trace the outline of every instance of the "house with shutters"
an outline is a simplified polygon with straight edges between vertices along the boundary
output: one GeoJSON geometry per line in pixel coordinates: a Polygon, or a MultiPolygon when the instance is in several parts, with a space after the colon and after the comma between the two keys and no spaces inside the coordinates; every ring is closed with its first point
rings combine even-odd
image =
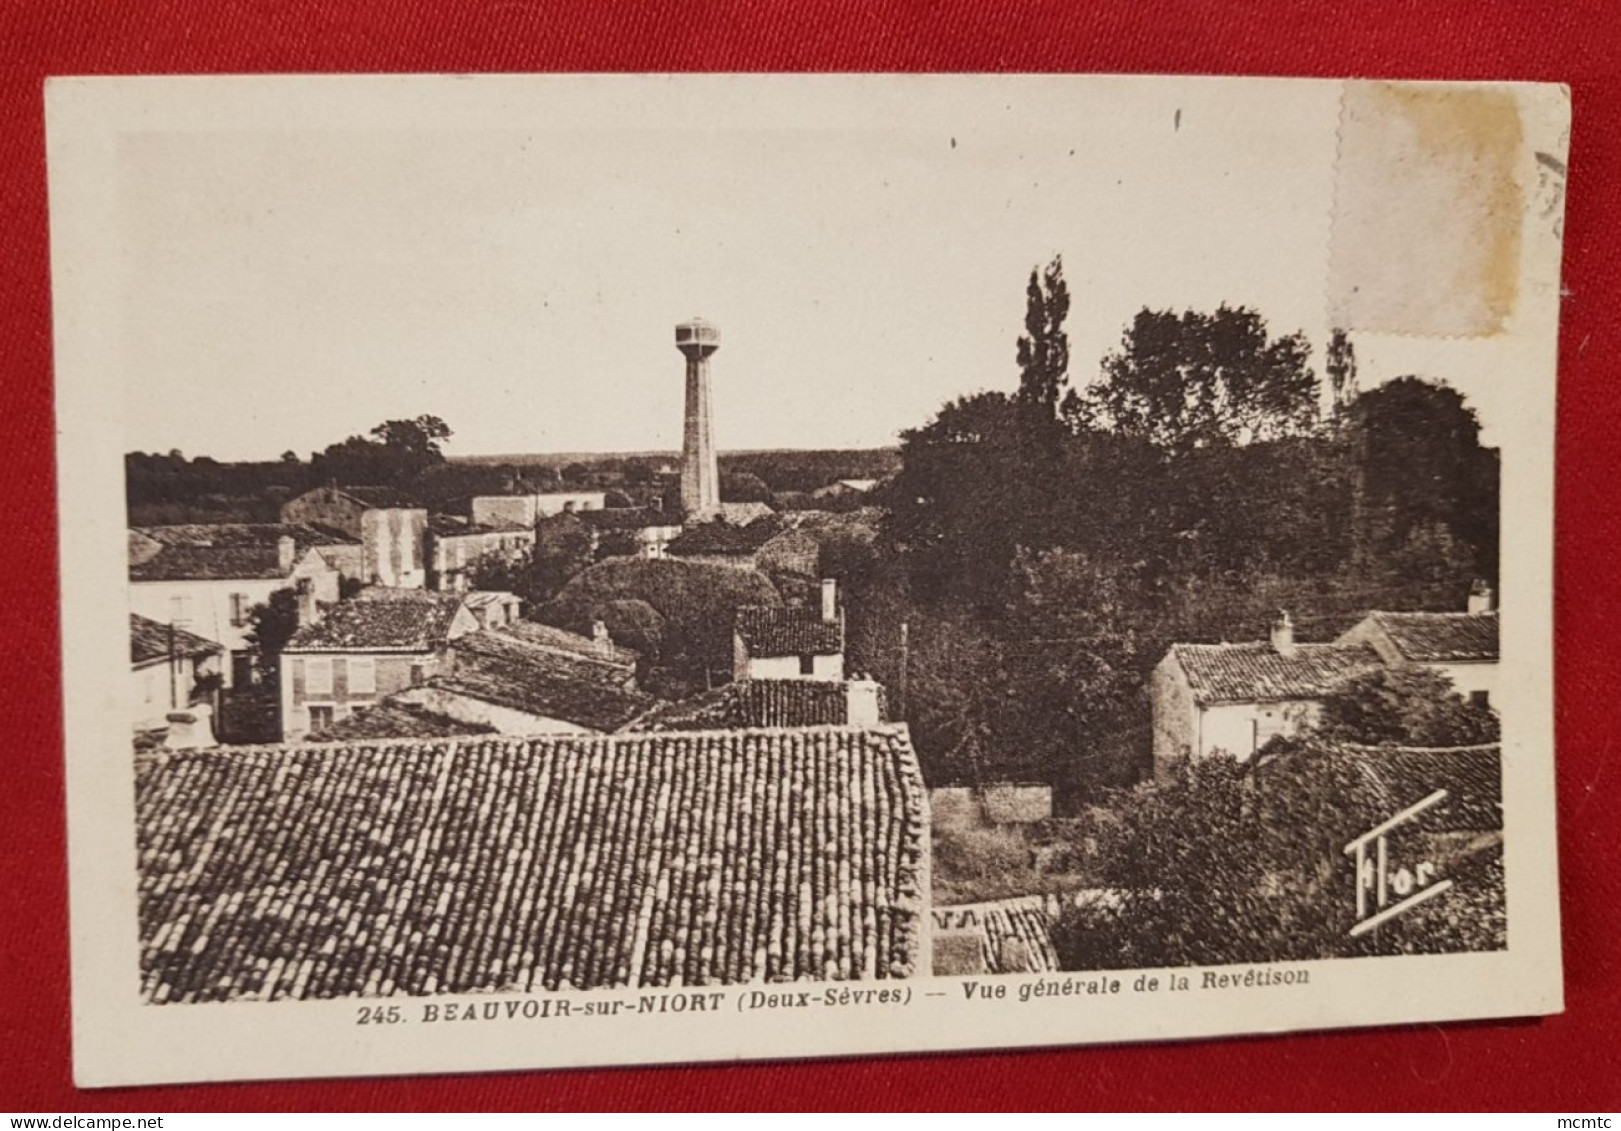
{"type": "Polygon", "coordinates": [[[320,620],[300,626],[283,650],[280,665],[281,726],[284,741],[294,741],[321,730],[396,693],[427,682],[439,672],[449,643],[480,628],[461,595],[375,585],[331,607],[320,620]]]}
{"type": "Polygon", "coordinates": [[[128,594],[130,612],[163,625],[172,625],[221,645],[227,657],[222,675],[227,687],[249,682],[252,672],[248,636],[252,628],[252,610],[283,590],[300,593],[316,604],[335,603],[339,597],[339,574],[314,542],[300,543],[298,535],[275,526],[264,528],[227,525],[218,527],[150,527],[131,530],[129,539],[128,594]]]}
{"type": "Polygon", "coordinates": [[[427,517],[427,586],[440,591],[464,592],[474,588],[476,569],[487,563],[512,564],[524,558],[535,547],[536,535],[533,525],[501,524],[489,525],[474,523],[460,517],[434,514],[427,517]]]}
{"type": "Polygon", "coordinates": [[[534,526],[538,520],[563,514],[600,510],[606,506],[606,491],[542,492],[525,490],[516,485],[510,493],[475,496],[469,500],[469,519],[475,524],[486,526],[534,526]]]}
{"type": "Polygon", "coordinates": [[[341,532],[358,544],[358,553],[342,569],[343,578],[365,585],[418,588],[428,583],[427,546],[428,511],[421,503],[394,488],[383,486],[340,486],[330,485],[313,489],[282,504],[281,519],[341,532]]]}

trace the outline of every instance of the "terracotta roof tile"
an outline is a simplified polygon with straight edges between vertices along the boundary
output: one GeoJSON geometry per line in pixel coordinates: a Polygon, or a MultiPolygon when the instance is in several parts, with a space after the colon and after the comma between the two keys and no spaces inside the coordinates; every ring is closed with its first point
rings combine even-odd
{"type": "Polygon", "coordinates": [[[772,657],[837,654],[843,651],[843,625],[841,620],[828,621],[822,620],[818,609],[791,606],[781,607],[747,606],[737,611],[734,627],[752,657],[772,657]]]}
{"type": "Polygon", "coordinates": [[[1055,972],[1060,969],[1060,962],[1050,933],[1057,916],[1058,899],[1041,896],[1027,896],[983,903],[939,907],[936,914],[948,921],[975,923],[982,934],[982,953],[986,972],[996,974],[1055,972]]]}
{"type": "Polygon", "coordinates": [[[637,530],[651,528],[671,528],[681,526],[680,521],[666,512],[648,507],[610,507],[599,509],[576,512],[579,518],[587,524],[605,530],[637,530]]]}
{"type": "Polygon", "coordinates": [[[480,631],[459,637],[453,644],[453,661],[448,672],[429,680],[430,686],[526,714],[555,719],[602,732],[613,731],[650,708],[657,701],[633,687],[623,666],[594,656],[571,653],[527,643],[521,639],[498,631],[480,631]]]}
{"type": "Polygon", "coordinates": [[[1414,662],[1479,661],[1496,661],[1499,657],[1499,618],[1497,613],[1374,612],[1369,615],[1386,633],[1404,657],[1414,662]]]}
{"type": "Polygon", "coordinates": [[[917,972],[926,904],[927,805],[918,766],[904,726],[848,728],[516,739],[495,737],[172,752],[137,759],[137,803],[142,992],[153,1002],[685,985],[905,977],[917,972]]]}
{"type": "Polygon", "coordinates": [[[1332,692],[1350,678],[1383,666],[1376,652],[1365,644],[1296,643],[1291,654],[1282,655],[1269,643],[1259,642],[1234,644],[1174,644],[1171,651],[1186,674],[1196,700],[1205,703],[1238,702],[1317,698],[1332,692]]]}
{"type": "Polygon", "coordinates": [[[844,725],[848,722],[848,691],[845,683],[813,680],[742,680],[682,701],[660,705],[628,724],[626,731],[651,732],[746,727],[786,727],[844,725]]]}
{"type": "Polygon", "coordinates": [[[131,581],[278,579],[289,575],[282,567],[278,548],[274,545],[236,545],[218,546],[196,545],[165,545],[155,556],[129,564],[128,575],[131,581]]]}
{"type": "Polygon", "coordinates": [[[169,626],[137,614],[130,614],[131,650],[131,661],[135,666],[166,659],[173,655],[180,657],[191,657],[223,652],[222,645],[181,628],[169,626]]]}
{"type": "Polygon", "coordinates": [[[500,627],[500,632],[528,644],[583,658],[614,663],[627,670],[633,670],[638,660],[638,652],[609,643],[605,645],[593,639],[553,626],[534,621],[520,620],[500,627]]]}
{"type": "Polygon", "coordinates": [[[458,594],[374,586],[332,606],[321,621],[298,630],[285,648],[289,653],[374,651],[427,652],[446,643],[458,612],[465,608],[458,594]]]}
{"type": "Polygon", "coordinates": [[[165,546],[241,547],[256,546],[275,548],[281,537],[291,537],[300,553],[310,548],[359,544],[359,540],[346,534],[320,526],[301,523],[231,523],[206,524],[195,523],[134,527],[137,532],[165,546]]]}
{"type": "Polygon", "coordinates": [[[330,742],[381,739],[432,738],[459,735],[495,734],[494,728],[486,725],[462,722],[430,711],[417,705],[384,699],[371,706],[358,710],[327,728],[310,736],[309,742],[330,742]]]}
{"type": "Polygon", "coordinates": [[[669,543],[667,552],[676,556],[707,555],[752,555],[783,530],[783,526],[778,520],[772,518],[745,525],[736,525],[722,521],[703,522],[689,526],[669,543]]]}

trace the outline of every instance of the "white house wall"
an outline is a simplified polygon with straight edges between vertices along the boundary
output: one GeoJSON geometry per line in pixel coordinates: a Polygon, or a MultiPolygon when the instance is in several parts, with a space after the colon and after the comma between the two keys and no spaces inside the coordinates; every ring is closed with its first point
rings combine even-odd
{"type": "Polygon", "coordinates": [[[1283,701],[1285,702],[1218,704],[1204,707],[1197,721],[1197,746],[1201,758],[1228,754],[1245,762],[1256,752],[1257,746],[1275,735],[1292,736],[1319,720],[1321,704],[1314,701],[1283,701]]]}
{"type": "Polygon", "coordinates": [[[1459,693],[1467,697],[1476,693],[1485,693],[1490,704],[1495,705],[1500,702],[1499,695],[1498,664],[1493,662],[1477,662],[1473,663],[1433,664],[1424,665],[1448,677],[1459,693]]]}
{"type": "MultiPolygon", "coordinates": [[[[248,647],[247,634],[251,629],[250,623],[234,624],[232,617],[232,594],[242,594],[247,608],[267,602],[276,591],[293,588],[287,579],[228,579],[221,580],[137,581],[128,585],[130,611],[165,625],[170,623],[220,644],[229,652],[240,652],[248,647]],[[178,599],[185,599],[184,611],[174,603],[178,599]]],[[[331,572],[334,581],[331,601],[336,599],[336,572],[331,572]]],[[[227,663],[224,672],[225,679],[230,679],[230,667],[227,663]]]]}
{"type": "Polygon", "coordinates": [[[746,669],[739,678],[773,680],[796,680],[800,679],[839,682],[845,678],[842,654],[814,656],[811,673],[801,672],[799,656],[757,658],[752,656],[746,660],[746,669]]]}

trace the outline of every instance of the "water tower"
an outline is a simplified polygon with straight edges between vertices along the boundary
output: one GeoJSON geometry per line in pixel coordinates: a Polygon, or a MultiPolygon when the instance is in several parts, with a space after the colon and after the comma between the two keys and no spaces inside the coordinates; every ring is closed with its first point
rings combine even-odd
{"type": "Polygon", "coordinates": [[[686,358],[686,387],[683,452],[681,480],[681,502],[689,521],[709,518],[719,511],[720,504],[717,456],[713,437],[708,358],[719,347],[719,331],[714,325],[699,317],[676,325],[675,345],[686,358]]]}

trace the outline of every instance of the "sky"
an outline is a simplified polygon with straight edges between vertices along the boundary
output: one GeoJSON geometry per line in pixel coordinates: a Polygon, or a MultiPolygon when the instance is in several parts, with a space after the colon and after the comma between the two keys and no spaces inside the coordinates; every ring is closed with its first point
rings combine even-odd
{"type": "MultiPolygon", "coordinates": [[[[311,122],[308,112],[215,127],[125,133],[119,152],[128,446],[235,460],[307,454],[386,419],[434,413],[455,430],[449,454],[671,450],[680,447],[683,362],[672,342],[675,322],[699,314],[719,325],[723,344],[711,363],[716,433],[721,450],[890,445],[952,398],[983,389],[1014,389],[1028,272],[1061,254],[1070,290],[1071,382],[1083,386],[1139,308],[1255,307],[1277,333],[1306,332],[1320,375],[1338,101],[1335,85],[1122,81],[1077,87],[1052,103],[958,83],[888,100],[843,88],[786,124],[773,117],[771,97],[706,117],[699,95],[577,113],[538,98],[476,121],[311,122]]],[[[1478,345],[1358,338],[1364,386],[1411,371],[1451,380],[1492,424],[1492,390],[1475,377],[1478,345]]]]}

